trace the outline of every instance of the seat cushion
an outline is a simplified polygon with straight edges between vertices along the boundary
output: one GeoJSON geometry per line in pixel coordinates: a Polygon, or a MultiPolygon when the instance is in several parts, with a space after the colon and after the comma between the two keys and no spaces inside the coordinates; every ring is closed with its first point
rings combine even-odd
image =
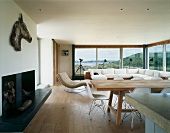
{"type": "Polygon", "coordinates": [[[139,69],[139,74],[145,74],[146,69],[139,69]]]}
{"type": "Polygon", "coordinates": [[[127,78],[132,78],[134,76],[131,74],[118,74],[118,77],[127,78]]]}
{"type": "Polygon", "coordinates": [[[108,78],[114,78],[119,76],[115,74],[114,74],[106,74],[104,75],[108,78]]]}
{"type": "Polygon", "coordinates": [[[127,73],[130,74],[137,74],[139,71],[139,69],[127,69],[127,73]]]}
{"type": "Polygon", "coordinates": [[[154,77],[160,77],[160,72],[156,70],[154,72],[154,77]]]}
{"type": "Polygon", "coordinates": [[[126,71],[128,70],[124,69],[115,69],[115,74],[126,74],[126,71]]]}
{"type": "Polygon", "coordinates": [[[154,72],[154,70],[152,70],[146,69],[145,74],[149,76],[153,76],[154,72]]]}
{"type": "Polygon", "coordinates": [[[106,69],[102,69],[102,71],[101,71],[103,75],[110,74],[114,74],[114,68],[110,68],[106,69]]]}
{"type": "Polygon", "coordinates": [[[107,77],[104,75],[98,74],[100,75],[93,75],[91,76],[92,80],[107,80],[107,77]]]}

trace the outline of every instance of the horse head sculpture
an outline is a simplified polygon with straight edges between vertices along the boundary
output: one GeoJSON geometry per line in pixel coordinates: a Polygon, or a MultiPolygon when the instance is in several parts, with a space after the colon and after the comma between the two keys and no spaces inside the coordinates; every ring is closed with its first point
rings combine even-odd
{"type": "Polygon", "coordinates": [[[21,39],[23,38],[29,42],[30,44],[32,40],[32,37],[31,37],[27,28],[27,27],[23,21],[23,18],[21,13],[18,19],[19,20],[14,23],[10,37],[10,42],[12,46],[13,46],[16,51],[21,51],[21,39]]]}

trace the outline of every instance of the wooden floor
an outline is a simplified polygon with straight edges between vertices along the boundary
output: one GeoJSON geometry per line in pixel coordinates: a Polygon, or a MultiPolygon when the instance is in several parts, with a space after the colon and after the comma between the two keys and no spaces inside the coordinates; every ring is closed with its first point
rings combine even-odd
{"type": "Polygon", "coordinates": [[[108,116],[112,119],[109,122],[108,119],[104,118],[101,111],[99,109],[96,113],[92,121],[89,118],[88,112],[91,101],[88,97],[87,92],[85,91],[78,94],[68,93],[64,91],[64,87],[60,84],[58,82],[57,86],[53,86],[52,89],[52,93],[45,103],[25,130],[24,133],[143,133],[145,132],[144,127],[144,121],[142,122],[141,123],[137,117],[135,119],[134,131],[130,131],[130,123],[131,117],[129,116],[120,126],[116,126],[115,123],[115,118],[113,114],[108,112],[108,116]]]}

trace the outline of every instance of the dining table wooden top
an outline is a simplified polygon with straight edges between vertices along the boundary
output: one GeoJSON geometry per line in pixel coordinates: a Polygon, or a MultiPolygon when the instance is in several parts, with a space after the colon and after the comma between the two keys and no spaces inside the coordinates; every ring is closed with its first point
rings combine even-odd
{"type": "Polygon", "coordinates": [[[163,88],[168,87],[170,87],[170,80],[91,80],[91,82],[94,88],[98,91],[110,91],[110,93],[108,105],[107,112],[110,112],[110,109],[113,112],[116,118],[116,125],[120,125],[121,121],[121,113],[123,112],[127,112],[127,110],[123,110],[122,108],[122,104],[124,93],[124,92],[128,91],[133,90],[137,87],[150,87],[152,92],[160,92],[163,88]],[[117,109],[115,109],[112,105],[113,94],[116,90],[118,95],[117,109]]]}
{"type": "Polygon", "coordinates": [[[157,90],[161,90],[166,87],[170,87],[170,80],[118,80],[120,81],[116,80],[91,80],[91,82],[94,87],[95,88],[99,91],[121,91],[132,90],[137,87],[150,87],[152,89],[157,90]]]}

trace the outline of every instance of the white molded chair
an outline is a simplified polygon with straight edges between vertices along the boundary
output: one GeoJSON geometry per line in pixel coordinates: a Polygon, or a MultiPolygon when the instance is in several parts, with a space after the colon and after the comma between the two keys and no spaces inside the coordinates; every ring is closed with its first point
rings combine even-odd
{"type": "Polygon", "coordinates": [[[58,80],[66,87],[65,91],[71,93],[79,93],[86,90],[84,89],[86,88],[81,89],[83,88],[77,88],[79,87],[86,86],[86,82],[83,81],[77,82],[70,79],[66,72],[61,72],[63,73],[58,73],[57,76],[58,80]]]}
{"type": "MultiPolygon", "coordinates": [[[[87,90],[89,98],[93,100],[92,101],[90,108],[89,115],[91,121],[93,117],[97,110],[97,108],[100,108],[104,115],[106,115],[108,117],[106,114],[106,108],[105,107],[104,100],[109,100],[109,98],[105,95],[102,94],[98,94],[92,93],[91,89],[88,82],[86,81],[87,90]]],[[[109,120],[110,122],[110,119],[109,120]]]]}
{"type": "MultiPolygon", "coordinates": [[[[148,87],[138,87],[134,89],[131,93],[151,93],[151,89],[148,87]]],[[[131,126],[131,130],[133,130],[134,124],[134,118],[136,112],[137,116],[139,113],[139,117],[142,122],[141,115],[137,110],[135,110],[132,106],[132,115],[131,126]]]]}
{"type": "Polygon", "coordinates": [[[170,93],[170,87],[167,87],[163,89],[160,93],[170,93]]]}

